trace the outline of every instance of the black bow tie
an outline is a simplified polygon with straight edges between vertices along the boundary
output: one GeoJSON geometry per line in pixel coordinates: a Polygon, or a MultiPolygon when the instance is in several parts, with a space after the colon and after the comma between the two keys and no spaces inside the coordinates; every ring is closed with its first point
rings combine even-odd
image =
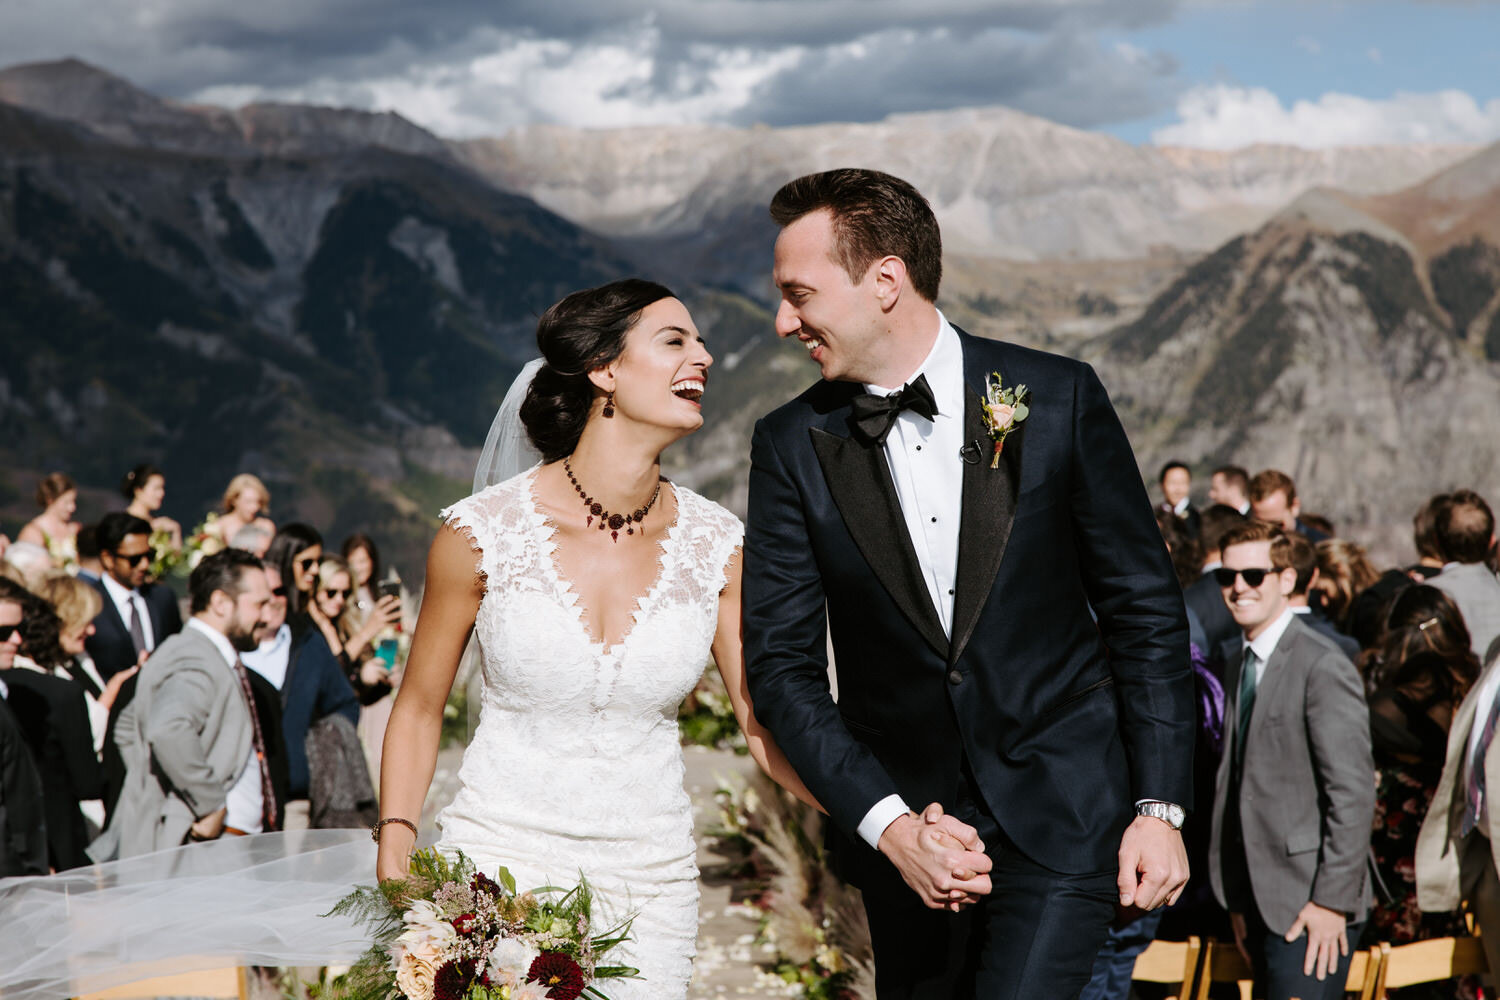
{"type": "Polygon", "coordinates": [[[865,444],[883,444],[901,411],[909,409],[933,421],[938,412],[935,397],[924,375],[918,375],[916,379],[906,385],[898,392],[883,396],[866,392],[856,396],[851,402],[854,432],[865,444]]]}

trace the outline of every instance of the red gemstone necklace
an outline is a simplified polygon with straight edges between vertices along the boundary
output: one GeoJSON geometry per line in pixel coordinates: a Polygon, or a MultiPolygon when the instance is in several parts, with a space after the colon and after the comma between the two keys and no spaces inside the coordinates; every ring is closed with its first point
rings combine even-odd
{"type": "Polygon", "coordinates": [[[588,511],[586,527],[590,526],[597,517],[600,531],[610,529],[612,541],[618,542],[618,533],[623,528],[629,536],[634,534],[634,525],[639,525],[658,499],[661,491],[661,480],[659,479],[651,496],[644,505],[631,513],[623,515],[609,512],[601,504],[586,493],[575,476],[570,463],[570,458],[564,458],[564,467],[566,475],[588,511]]]}

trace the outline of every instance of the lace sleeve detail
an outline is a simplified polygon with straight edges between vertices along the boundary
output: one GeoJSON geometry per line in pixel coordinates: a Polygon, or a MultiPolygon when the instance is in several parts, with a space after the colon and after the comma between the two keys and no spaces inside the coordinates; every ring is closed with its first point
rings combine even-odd
{"type": "Polygon", "coordinates": [[[528,564],[527,547],[532,537],[527,527],[530,510],[526,495],[526,479],[524,474],[474,494],[442,510],[440,516],[446,524],[464,535],[477,555],[475,570],[489,591],[516,574],[505,570],[528,564]]]}
{"type": "Polygon", "coordinates": [[[727,573],[730,562],[743,543],[744,527],[739,518],[725,508],[683,488],[679,494],[684,497],[685,513],[690,512],[690,546],[693,553],[693,569],[695,577],[705,593],[719,594],[727,584],[727,573]]]}

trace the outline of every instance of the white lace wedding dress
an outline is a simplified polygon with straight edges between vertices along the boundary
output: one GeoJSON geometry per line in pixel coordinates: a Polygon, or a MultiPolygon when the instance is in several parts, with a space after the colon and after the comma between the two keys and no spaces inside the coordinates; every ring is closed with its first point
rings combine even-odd
{"type": "MultiPolygon", "coordinates": [[[[601,983],[612,1000],[684,998],[692,970],[698,922],[698,887],[691,813],[677,728],[676,712],[708,662],[727,565],[742,539],[742,524],[724,508],[676,486],[677,515],[658,551],[659,576],[638,604],[624,640],[609,647],[593,640],[585,628],[576,593],[557,568],[553,528],[535,503],[533,470],[477,493],[442,512],[447,522],[471,538],[486,587],[476,620],[484,677],[480,721],[459,770],[460,791],[439,817],[441,849],[461,850],[489,874],[503,864],[522,888],[570,884],[585,876],[597,894],[596,923],[601,929],[633,916],[632,941],[610,954],[610,960],[640,968],[642,979],[601,983]]],[[[622,535],[617,545],[644,544],[640,539],[622,535]]]]}

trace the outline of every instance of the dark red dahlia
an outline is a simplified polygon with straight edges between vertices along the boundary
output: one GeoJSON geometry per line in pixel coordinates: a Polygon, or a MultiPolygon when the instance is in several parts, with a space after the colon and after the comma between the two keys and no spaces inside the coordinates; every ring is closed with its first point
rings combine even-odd
{"type": "Polygon", "coordinates": [[[434,1000],[463,1000],[475,978],[475,959],[454,959],[443,964],[435,973],[433,993],[434,1000]]]}
{"type": "Polygon", "coordinates": [[[534,982],[546,987],[548,1000],[576,1000],[581,994],[586,984],[582,970],[572,958],[565,954],[557,952],[544,952],[531,964],[526,981],[534,982]]]}
{"type": "Polygon", "coordinates": [[[493,897],[502,897],[504,893],[501,886],[481,872],[475,873],[471,881],[471,889],[476,892],[482,891],[493,897]]]}
{"type": "Polygon", "coordinates": [[[477,918],[475,914],[471,913],[466,913],[453,918],[452,923],[454,927],[459,934],[466,935],[473,933],[477,928],[477,918]]]}

